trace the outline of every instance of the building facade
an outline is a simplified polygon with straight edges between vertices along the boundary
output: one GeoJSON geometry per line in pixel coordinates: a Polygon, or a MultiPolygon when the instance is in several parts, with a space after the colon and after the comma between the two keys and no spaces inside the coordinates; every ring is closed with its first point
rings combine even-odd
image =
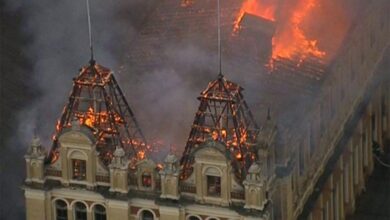
{"type": "MultiPolygon", "coordinates": [[[[68,122],[56,137],[58,146],[56,153],[47,153],[36,136],[25,156],[26,164],[26,179],[23,188],[25,192],[27,220],[99,220],[110,219],[133,220],[137,219],[186,220],[313,219],[343,219],[354,211],[356,198],[364,190],[365,184],[380,156],[376,152],[388,152],[390,147],[390,78],[388,62],[389,58],[390,20],[385,1],[375,1],[365,9],[363,18],[353,28],[335,60],[327,69],[321,88],[306,115],[304,125],[288,132],[279,132],[277,123],[269,116],[261,126],[249,158],[243,167],[236,164],[246,159],[238,159],[225,142],[212,135],[206,137],[184,156],[191,158],[189,175],[183,176],[182,158],[169,152],[161,165],[147,156],[136,156],[116,141],[110,145],[111,154],[104,156],[100,144],[101,138],[86,120],[68,122]],[[277,142],[281,135],[288,135],[287,142],[277,142]],[[243,170],[237,175],[237,169],[243,170]]],[[[120,123],[119,119],[112,115],[112,121],[120,123]]]]}

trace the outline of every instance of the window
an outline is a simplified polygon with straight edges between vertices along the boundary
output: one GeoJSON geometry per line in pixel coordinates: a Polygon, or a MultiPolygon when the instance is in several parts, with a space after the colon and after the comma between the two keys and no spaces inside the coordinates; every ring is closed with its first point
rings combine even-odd
{"type": "Polygon", "coordinates": [[[309,142],[310,155],[311,157],[314,153],[315,149],[314,132],[314,129],[312,124],[310,125],[309,142]]]}
{"type": "Polygon", "coordinates": [[[141,220],[154,220],[154,216],[153,213],[147,210],[143,210],[145,211],[142,211],[141,216],[141,220]]]}
{"type": "Polygon", "coordinates": [[[86,207],[83,203],[79,202],[78,201],[75,205],[75,220],[87,220],[87,212],[86,207]]]}
{"type": "Polygon", "coordinates": [[[207,195],[210,196],[220,196],[221,194],[221,178],[217,176],[207,176],[207,195]]]}
{"type": "Polygon", "coordinates": [[[302,143],[299,147],[299,155],[298,153],[299,157],[298,159],[299,161],[299,174],[300,176],[304,174],[305,165],[305,161],[304,152],[303,145],[302,143]]]}
{"type": "Polygon", "coordinates": [[[94,210],[94,220],[105,220],[107,219],[106,214],[106,210],[104,206],[100,205],[95,205],[94,210]]]}
{"type": "Polygon", "coordinates": [[[381,110],[383,123],[381,124],[383,124],[382,131],[384,134],[387,130],[387,122],[386,124],[387,110],[388,112],[386,101],[386,96],[384,93],[381,98],[381,110]]]}
{"type": "Polygon", "coordinates": [[[376,141],[376,117],[374,113],[371,117],[371,122],[372,136],[372,140],[375,141],[376,141]]]}
{"type": "Polygon", "coordinates": [[[146,172],[142,174],[142,186],[145,187],[151,187],[152,183],[152,177],[150,173],[146,172]]]}
{"type": "Polygon", "coordinates": [[[55,202],[56,212],[56,220],[66,220],[68,219],[67,214],[67,204],[62,200],[58,200],[55,202]]]}
{"type": "Polygon", "coordinates": [[[344,178],[343,176],[344,184],[344,200],[347,204],[349,201],[349,166],[347,163],[346,166],[344,168],[344,178]]]}
{"type": "Polygon", "coordinates": [[[387,108],[386,103],[386,96],[383,94],[382,93],[381,100],[381,108],[382,118],[385,118],[386,116],[387,110],[386,106],[387,108]]]}
{"type": "Polygon", "coordinates": [[[72,160],[73,178],[73,179],[80,180],[85,180],[86,178],[86,161],[84,160],[79,160],[76,159],[72,160]]]}

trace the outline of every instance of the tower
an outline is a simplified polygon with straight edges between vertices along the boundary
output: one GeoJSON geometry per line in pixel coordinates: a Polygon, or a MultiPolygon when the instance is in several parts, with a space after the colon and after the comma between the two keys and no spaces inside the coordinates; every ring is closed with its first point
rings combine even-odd
{"type": "Polygon", "coordinates": [[[246,171],[256,157],[253,147],[256,145],[256,138],[259,132],[258,127],[243,97],[242,92],[243,88],[237,84],[227,80],[222,73],[221,33],[220,16],[220,1],[218,0],[217,5],[218,41],[218,53],[219,73],[217,79],[209,82],[208,87],[202,92],[198,98],[200,101],[200,105],[196,114],[180,163],[182,170],[181,179],[186,179],[192,173],[193,167],[190,165],[194,162],[193,151],[199,144],[204,143],[207,138],[211,137],[213,140],[221,142],[226,146],[226,152],[232,160],[231,161],[233,167],[236,171],[237,178],[241,180],[245,178],[246,171]]]}
{"type": "Polygon", "coordinates": [[[245,204],[244,208],[250,209],[263,210],[267,202],[266,193],[266,189],[265,180],[262,173],[261,167],[259,166],[255,163],[253,163],[250,167],[248,171],[248,174],[246,178],[243,182],[243,184],[245,188],[245,204]]]}
{"type": "Polygon", "coordinates": [[[44,150],[41,145],[40,139],[39,138],[35,136],[32,141],[29,149],[26,155],[25,154],[26,166],[26,178],[25,182],[29,184],[35,182],[39,183],[43,183],[44,181],[44,160],[46,156],[46,152],[44,150]]]}
{"type": "Polygon", "coordinates": [[[178,166],[178,160],[176,156],[171,153],[166,156],[166,157],[164,161],[164,168],[159,172],[161,176],[161,198],[175,199],[175,200],[179,199],[179,174],[180,172],[178,166]]]}
{"type": "Polygon", "coordinates": [[[138,159],[143,159],[147,153],[146,142],[143,134],[140,129],[132,111],[129,106],[111,70],[98,64],[92,60],[89,64],[81,69],[79,74],[74,80],[72,89],[69,97],[69,101],[65,106],[60,119],[57,124],[55,133],[53,137],[53,143],[48,162],[53,162],[58,158],[59,148],[58,138],[65,129],[70,128],[75,123],[88,128],[97,140],[96,149],[104,165],[108,165],[112,158],[116,146],[120,146],[124,150],[127,157],[132,158],[130,162],[134,163],[138,159]]]}
{"type": "Polygon", "coordinates": [[[113,192],[127,193],[128,191],[128,160],[126,157],[125,152],[122,148],[118,147],[117,147],[113,154],[115,156],[114,157],[109,166],[110,170],[110,191],[113,192]]]}
{"type": "Polygon", "coordinates": [[[191,164],[193,160],[190,156],[191,152],[195,149],[197,144],[201,144],[209,137],[225,144],[232,157],[233,165],[240,172],[239,179],[244,178],[246,171],[256,157],[253,147],[256,145],[256,138],[259,132],[259,128],[255,121],[249,108],[242,95],[243,88],[237,84],[227,80],[222,74],[219,74],[217,79],[210,82],[205,90],[199,95],[200,104],[193,123],[181,161],[181,165],[183,169],[182,178],[188,176],[191,171],[191,164]]]}

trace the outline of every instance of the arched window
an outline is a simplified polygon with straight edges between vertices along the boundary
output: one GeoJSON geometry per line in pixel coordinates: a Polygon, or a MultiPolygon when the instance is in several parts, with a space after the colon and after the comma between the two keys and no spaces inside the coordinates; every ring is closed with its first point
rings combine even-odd
{"type": "Polygon", "coordinates": [[[66,220],[68,219],[67,212],[67,204],[62,200],[58,200],[55,202],[56,212],[56,220],[66,220]]]}
{"type": "Polygon", "coordinates": [[[154,216],[153,213],[147,210],[143,210],[145,211],[142,211],[141,216],[141,220],[154,220],[154,216]]]}
{"type": "Polygon", "coordinates": [[[187,219],[190,220],[200,220],[202,219],[196,216],[191,216],[187,219]]]}
{"type": "Polygon", "coordinates": [[[94,208],[94,220],[105,220],[107,219],[106,214],[106,210],[104,206],[100,205],[95,205],[94,208]]]}
{"type": "Polygon", "coordinates": [[[75,212],[75,220],[87,220],[87,211],[86,207],[83,203],[79,202],[78,201],[75,205],[74,214],[75,212]]]}

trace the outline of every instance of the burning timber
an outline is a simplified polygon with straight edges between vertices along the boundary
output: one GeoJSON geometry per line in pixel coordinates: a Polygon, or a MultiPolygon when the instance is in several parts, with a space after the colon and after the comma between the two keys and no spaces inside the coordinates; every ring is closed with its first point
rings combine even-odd
{"type": "Polygon", "coordinates": [[[143,159],[150,149],[146,142],[144,135],[141,131],[132,111],[129,106],[112,72],[108,69],[92,61],[89,65],[82,68],[78,77],[74,79],[73,89],[71,91],[69,101],[63,110],[62,115],[56,127],[56,131],[53,137],[53,146],[49,157],[50,163],[54,163],[58,159],[59,147],[58,138],[63,131],[74,126],[82,126],[88,129],[97,141],[96,148],[103,163],[107,165],[111,162],[115,148],[119,147],[123,148],[127,156],[134,159],[134,163],[139,159],[143,159]]]}
{"type": "MultiPolygon", "coordinates": [[[[141,133],[131,129],[130,136],[116,132],[126,127],[125,123],[136,125],[134,117],[126,117],[116,108],[100,110],[90,101],[82,110],[71,107],[72,116],[60,123],[54,139],[57,158],[51,163],[42,163],[47,156],[36,136],[25,157],[27,173],[24,188],[29,219],[67,219],[69,215],[100,219],[127,219],[195,220],[224,219],[248,220],[297,219],[320,219],[324,216],[343,219],[354,211],[355,198],[363,191],[366,179],[372,172],[378,159],[385,158],[379,153],[389,150],[390,104],[390,81],[388,72],[390,23],[387,0],[370,1],[360,15],[356,26],[345,40],[345,45],[330,62],[313,52],[322,52],[306,36],[288,52],[288,56],[274,56],[273,39],[278,32],[277,17],[268,18],[244,11],[240,20],[240,31],[233,33],[233,23],[244,7],[241,1],[225,0],[221,9],[223,67],[231,81],[221,74],[215,80],[209,81],[211,75],[217,75],[207,67],[213,65],[191,53],[190,62],[182,62],[181,52],[187,50],[189,42],[196,43],[202,51],[215,53],[217,35],[211,31],[216,25],[214,1],[196,0],[192,1],[161,1],[140,32],[125,61],[135,74],[154,74],[166,70],[192,76],[190,86],[208,85],[198,98],[199,102],[192,125],[180,126],[189,128],[190,132],[181,158],[169,151],[160,165],[148,155],[148,145],[133,146],[131,142],[116,140],[143,139],[141,133]],[[95,143],[107,146],[111,155],[105,162],[95,143]],[[246,85],[245,99],[241,85],[246,85]],[[306,51],[300,51],[303,46],[309,46],[306,51]],[[99,140],[100,134],[107,138],[99,140]],[[269,44],[264,51],[263,44],[269,44]],[[373,146],[379,155],[372,151],[373,146]]],[[[158,115],[163,130],[173,122],[158,115]]],[[[109,74],[102,73],[103,88],[109,88],[109,74]]],[[[112,100],[99,96],[96,101],[103,100],[109,108],[112,100]]],[[[305,15],[314,6],[297,8],[305,15]]],[[[302,21],[298,19],[287,28],[295,28],[302,21]]],[[[81,70],[93,69],[102,67],[89,65],[81,70]]],[[[79,100],[95,100],[89,95],[79,100]]],[[[109,89],[104,89],[110,97],[114,97],[109,89]]]]}
{"type": "Polygon", "coordinates": [[[242,95],[242,88],[238,85],[225,79],[221,73],[216,80],[210,82],[207,88],[199,95],[200,105],[195,117],[185,149],[180,163],[182,167],[183,172],[181,177],[186,180],[193,170],[192,163],[194,162],[193,153],[195,149],[205,142],[208,138],[223,143],[226,147],[226,154],[228,154],[236,174],[239,179],[245,178],[247,171],[249,167],[257,157],[255,147],[257,144],[257,136],[259,132],[259,128],[254,119],[242,95]]]}

